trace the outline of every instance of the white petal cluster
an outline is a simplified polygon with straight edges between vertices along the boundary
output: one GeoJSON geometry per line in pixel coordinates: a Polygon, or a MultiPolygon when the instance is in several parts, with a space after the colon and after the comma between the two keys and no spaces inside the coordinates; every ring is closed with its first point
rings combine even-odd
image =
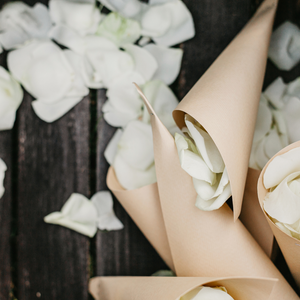
{"type": "Polygon", "coordinates": [[[43,220],[47,223],[55,224],[63,226],[93,238],[96,233],[98,228],[101,230],[118,230],[123,228],[123,224],[116,217],[113,210],[113,201],[110,192],[106,191],[97,192],[89,201],[85,196],[77,193],[73,193],[62,208],[60,212],[54,212],[46,216],[43,220]]]}
{"type": "Polygon", "coordinates": [[[264,202],[264,208],[275,224],[283,231],[289,235],[298,239],[300,239],[300,148],[295,148],[282,155],[275,157],[268,166],[263,178],[266,189],[269,189],[269,192],[266,196],[264,202]]]}
{"type": "Polygon", "coordinates": [[[234,300],[227,292],[226,288],[222,287],[207,287],[201,286],[199,287],[194,289],[186,294],[179,299],[181,300],[234,300]]]}
{"type": "Polygon", "coordinates": [[[35,4],[33,8],[24,3],[19,1],[14,2],[10,2],[4,6],[0,13],[0,44],[7,50],[15,48],[22,45],[27,42],[33,39],[46,39],[49,31],[52,25],[51,19],[48,10],[46,6],[40,3],[35,4]]]}
{"type": "Polygon", "coordinates": [[[273,32],[270,43],[269,50],[269,57],[271,60],[279,69],[288,71],[292,69],[300,60],[300,29],[295,25],[288,21],[286,21],[273,32]]]}
{"type": "Polygon", "coordinates": [[[193,20],[191,14],[185,5],[181,0],[170,0],[162,1],[150,0],[148,4],[143,3],[138,0],[128,0],[124,1],[116,0],[100,0],[101,3],[113,11],[116,11],[125,17],[132,18],[139,21],[143,36],[151,38],[156,44],[167,46],[173,46],[192,38],[195,34],[195,30],[193,20]]]}
{"type": "Polygon", "coordinates": [[[272,157],[280,150],[289,144],[300,140],[300,77],[288,84],[285,84],[280,76],[262,93],[257,119],[250,160],[249,166],[253,168],[261,170],[271,157],[272,157]]]}
{"type": "Polygon", "coordinates": [[[16,113],[16,111],[21,103],[23,98],[23,92],[18,82],[2,67],[0,67],[0,130],[7,130],[12,128],[14,124],[16,113]]]}
{"type": "Polygon", "coordinates": [[[207,211],[215,210],[221,207],[231,195],[231,189],[229,179],[225,165],[220,153],[213,140],[201,125],[188,115],[185,115],[186,128],[181,129],[185,133],[185,137],[177,133],[175,135],[175,141],[177,148],[181,167],[192,177],[194,186],[197,193],[196,205],[199,209],[207,211]]]}
{"type": "Polygon", "coordinates": [[[141,121],[136,120],[128,123],[128,125],[123,129],[118,129],[107,147],[104,154],[108,162],[114,167],[118,180],[123,187],[128,190],[136,189],[156,182],[156,176],[154,162],[153,140],[151,126],[141,121]]]}
{"type": "Polygon", "coordinates": [[[4,184],[5,173],[7,169],[7,167],[3,160],[0,157],[0,198],[2,197],[5,191],[4,184]]]}

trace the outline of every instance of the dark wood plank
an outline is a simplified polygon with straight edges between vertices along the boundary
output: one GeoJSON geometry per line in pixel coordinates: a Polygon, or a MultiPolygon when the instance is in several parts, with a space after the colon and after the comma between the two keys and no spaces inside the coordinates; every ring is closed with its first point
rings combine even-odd
{"type": "Polygon", "coordinates": [[[46,299],[88,299],[87,286],[89,275],[89,238],[63,227],[43,223],[43,217],[54,211],[59,211],[72,192],[79,192],[89,197],[89,128],[90,122],[89,105],[89,97],[87,97],[66,115],[52,124],[48,124],[42,121],[36,116],[31,107],[31,97],[27,94],[19,111],[18,143],[18,238],[17,242],[18,264],[18,298],[23,300],[35,299],[39,297],[46,299]]]}
{"type": "MultiPolygon", "coordinates": [[[[164,263],[153,248],[130,218],[115,198],[114,207],[117,216],[124,223],[124,229],[120,231],[104,232],[98,232],[96,240],[96,266],[95,275],[99,276],[108,275],[150,275],[156,271],[162,269],[168,269],[164,263]]],[[[115,131],[115,129],[106,123],[102,116],[102,107],[106,99],[104,90],[100,90],[97,97],[98,109],[98,119],[97,154],[96,187],[97,191],[103,190],[107,190],[106,181],[106,175],[108,168],[108,164],[103,155],[105,148],[115,131]]]]}

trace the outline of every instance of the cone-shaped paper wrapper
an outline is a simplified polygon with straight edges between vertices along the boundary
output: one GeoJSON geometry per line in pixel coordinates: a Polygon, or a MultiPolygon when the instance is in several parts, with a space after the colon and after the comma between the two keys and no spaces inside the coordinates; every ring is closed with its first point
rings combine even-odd
{"type": "Polygon", "coordinates": [[[126,190],[122,187],[117,179],[113,168],[111,167],[109,170],[107,177],[107,185],[143,233],[162,258],[171,269],[174,270],[173,260],[172,259],[162,215],[158,191],[156,183],[134,190],[126,190]]]}
{"type": "Polygon", "coordinates": [[[133,300],[137,299],[142,300],[179,300],[180,297],[197,287],[205,285],[213,287],[220,286],[224,286],[232,297],[236,300],[264,300],[268,299],[276,281],[272,280],[253,278],[208,278],[178,277],[97,277],[90,280],[89,289],[90,292],[96,300],[133,300]]]}
{"type": "Polygon", "coordinates": [[[240,218],[243,224],[269,257],[272,255],[274,236],[272,231],[266,219],[264,214],[261,209],[258,198],[257,191],[257,185],[259,176],[261,171],[250,168],[249,167],[248,171],[245,189],[242,209],[241,213],[240,218]]]}
{"type": "Polygon", "coordinates": [[[283,149],[274,156],[266,165],[262,171],[258,181],[258,196],[261,207],[270,226],[273,232],[279,246],[294,278],[300,288],[300,242],[299,240],[288,235],[279,229],[269,218],[265,212],[263,208],[263,201],[267,193],[268,192],[264,186],[263,181],[263,177],[266,170],[271,161],[276,157],[285,153],[295,148],[300,147],[300,141],[290,145],[283,149]]]}
{"type": "Polygon", "coordinates": [[[177,276],[225,276],[252,276],[271,278],[278,278],[279,280],[272,293],[271,299],[284,300],[299,299],[293,290],[243,225],[240,220],[234,221],[230,208],[225,204],[218,210],[208,212],[199,210],[195,205],[197,195],[193,185],[192,179],[181,167],[174,139],[159,119],[140,89],[138,89],[151,116],[151,122],[153,134],[155,163],[159,195],[165,227],[177,276]]]}
{"type": "Polygon", "coordinates": [[[260,95],[262,88],[272,27],[277,4],[277,0],[266,0],[261,6],[255,15],[241,32],[221,54],[180,103],[173,114],[175,120],[180,129],[184,126],[184,114],[187,113],[202,125],[213,139],[223,158],[229,176],[233,198],[234,218],[237,219],[241,210],[244,189],[248,170],[248,166],[260,95]]]}

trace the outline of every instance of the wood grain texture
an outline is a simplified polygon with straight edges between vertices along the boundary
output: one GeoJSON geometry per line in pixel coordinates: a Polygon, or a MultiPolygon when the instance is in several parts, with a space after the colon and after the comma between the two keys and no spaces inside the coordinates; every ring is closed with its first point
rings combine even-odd
{"type": "MultiPolygon", "coordinates": [[[[104,232],[98,232],[96,240],[96,268],[95,272],[97,276],[110,275],[150,275],[160,269],[166,269],[167,267],[137,227],[130,218],[116,199],[114,199],[114,208],[117,216],[124,223],[124,229],[120,231],[104,232]]],[[[116,129],[107,124],[103,118],[102,107],[106,100],[105,91],[100,89],[97,96],[98,135],[97,136],[97,172],[96,188],[98,192],[103,189],[107,190],[106,181],[106,175],[109,166],[104,157],[103,153],[109,141],[113,135],[116,129]]]]}
{"type": "Polygon", "coordinates": [[[27,94],[19,111],[18,139],[19,143],[18,148],[18,236],[17,244],[18,262],[18,286],[17,295],[20,300],[35,299],[40,296],[41,299],[88,299],[87,286],[89,275],[89,238],[63,227],[47,224],[43,220],[44,216],[52,212],[60,210],[62,206],[74,191],[89,196],[89,97],[87,97],[63,117],[52,124],[48,124],[42,121],[36,116],[31,107],[31,97],[27,94]]]}

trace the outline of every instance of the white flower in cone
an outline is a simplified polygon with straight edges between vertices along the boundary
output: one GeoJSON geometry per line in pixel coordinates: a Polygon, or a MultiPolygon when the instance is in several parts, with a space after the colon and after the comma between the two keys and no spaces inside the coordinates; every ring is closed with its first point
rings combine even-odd
{"type": "Polygon", "coordinates": [[[3,160],[0,157],[0,198],[2,197],[5,191],[4,184],[5,172],[7,169],[7,167],[3,160]]]}
{"type": "Polygon", "coordinates": [[[180,300],[234,300],[227,292],[225,288],[223,287],[219,287],[215,288],[211,287],[205,287],[199,286],[201,287],[196,288],[180,298],[180,300]]]}
{"type": "Polygon", "coordinates": [[[12,128],[14,124],[16,113],[16,111],[21,103],[23,98],[23,92],[18,82],[2,67],[0,67],[0,130],[7,130],[12,128]]]}
{"type": "Polygon", "coordinates": [[[99,23],[101,19],[101,15],[99,10],[96,6],[95,0],[78,1],[58,0],[50,0],[49,2],[50,14],[53,21],[56,25],[65,25],[74,30],[83,36],[95,33],[98,27],[99,23]]]}
{"type": "Polygon", "coordinates": [[[268,166],[265,172],[263,180],[265,186],[269,191],[264,200],[264,208],[275,224],[286,233],[299,239],[300,235],[300,148],[296,148],[274,158],[268,166]]]}
{"type": "Polygon", "coordinates": [[[4,6],[0,13],[0,43],[5,49],[9,50],[16,47],[21,45],[30,40],[35,38],[42,39],[46,39],[48,32],[51,28],[52,24],[48,10],[46,6],[40,3],[38,3],[31,7],[26,4],[22,2],[17,1],[15,2],[10,2],[4,6]]]}
{"type": "Polygon", "coordinates": [[[56,45],[49,41],[34,41],[24,47],[10,52],[8,56],[8,67],[12,74],[36,100],[32,104],[34,110],[41,119],[47,122],[53,122],[62,116],[80,101],[89,91],[85,85],[81,76],[79,64],[80,58],[77,54],[69,50],[62,50],[56,45]]]}
{"type": "Polygon", "coordinates": [[[195,190],[198,194],[196,202],[197,207],[202,210],[208,211],[217,209],[221,207],[231,195],[231,190],[228,175],[222,158],[216,146],[211,138],[205,130],[194,120],[186,114],[185,121],[187,128],[181,130],[186,133],[186,138],[179,134],[175,134],[175,140],[181,165],[182,168],[192,177],[195,190]]]}

